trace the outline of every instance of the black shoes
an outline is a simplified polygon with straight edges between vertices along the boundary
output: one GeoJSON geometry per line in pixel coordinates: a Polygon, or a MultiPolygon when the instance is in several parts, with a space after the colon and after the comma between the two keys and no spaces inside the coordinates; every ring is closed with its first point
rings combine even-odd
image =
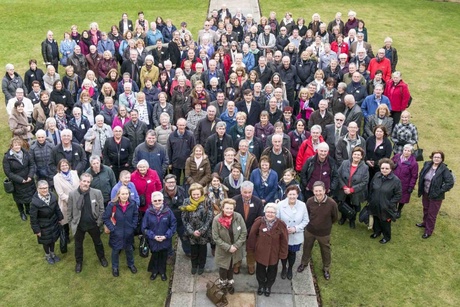
{"type": "Polygon", "coordinates": [[[347,218],[342,216],[340,220],[338,222],[339,225],[343,225],[345,223],[346,219],[347,218]]]}
{"type": "Polygon", "coordinates": [[[353,219],[351,222],[350,220],[349,226],[351,229],[355,229],[356,227],[355,222],[353,219]]]}
{"type": "Polygon", "coordinates": [[[204,268],[198,268],[197,273],[198,275],[202,275],[204,271],[204,268]]]}
{"type": "Polygon", "coordinates": [[[374,233],[370,235],[370,238],[374,239],[380,236],[380,234],[378,234],[374,233]]]}
{"type": "Polygon", "coordinates": [[[384,238],[378,241],[382,244],[385,244],[389,242],[391,240],[389,239],[384,238]]]}
{"type": "Polygon", "coordinates": [[[166,281],[167,279],[167,278],[166,274],[161,274],[161,279],[162,281],[166,281]]]}
{"type": "Polygon", "coordinates": [[[423,240],[424,239],[426,239],[430,237],[432,235],[425,233],[422,235],[423,240]]]}
{"type": "Polygon", "coordinates": [[[232,295],[234,294],[235,290],[233,284],[228,284],[227,288],[227,292],[232,295]]]}
{"type": "Polygon", "coordinates": [[[267,297],[269,297],[271,293],[271,289],[272,288],[269,287],[265,288],[264,295],[267,297]]]}
{"type": "Polygon", "coordinates": [[[297,269],[298,274],[299,273],[303,272],[307,265],[301,264],[300,264],[297,269]]]}
{"type": "Polygon", "coordinates": [[[112,268],[112,275],[115,277],[119,277],[119,269],[117,268],[112,268]]]}
{"type": "Polygon", "coordinates": [[[287,275],[287,271],[286,267],[283,267],[281,273],[281,277],[282,279],[286,279],[287,275]]]}
{"type": "Polygon", "coordinates": [[[137,272],[137,268],[133,265],[128,267],[132,273],[132,274],[136,274],[137,272]]]}
{"type": "Polygon", "coordinates": [[[150,277],[150,280],[153,280],[151,281],[155,280],[158,274],[159,273],[152,273],[150,277]]]}
{"type": "Polygon", "coordinates": [[[75,270],[76,273],[80,273],[82,270],[82,263],[76,263],[75,270]]]}
{"type": "Polygon", "coordinates": [[[287,278],[288,280],[292,280],[293,275],[292,268],[293,267],[289,267],[287,273],[287,278]]]}
{"type": "Polygon", "coordinates": [[[396,219],[399,219],[401,217],[401,213],[402,212],[398,211],[396,213],[396,219]]]}
{"type": "Polygon", "coordinates": [[[108,263],[105,257],[102,257],[100,260],[100,262],[101,266],[106,267],[108,266],[108,263]]]}
{"type": "Polygon", "coordinates": [[[326,280],[330,280],[330,275],[329,271],[324,271],[323,275],[326,280]]]}
{"type": "Polygon", "coordinates": [[[257,291],[257,294],[260,296],[264,294],[265,290],[265,288],[264,287],[260,287],[260,285],[257,291]]]}
{"type": "Polygon", "coordinates": [[[425,225],[422,223],[417,223],[416,226],[421,228],[425,228],[425,225]]]}
{"type": "Polygon", "coordinates": [[[194,275],[197,273],[197,269],[199,268],[195,267],[192,267],[191,270],[191,274],[194,275]]]}
{"type": "Polygon", "coordinates": [[[27,215],[23,212],[21,212],[20,215],[22,221],[27,221],[27,215]]]}

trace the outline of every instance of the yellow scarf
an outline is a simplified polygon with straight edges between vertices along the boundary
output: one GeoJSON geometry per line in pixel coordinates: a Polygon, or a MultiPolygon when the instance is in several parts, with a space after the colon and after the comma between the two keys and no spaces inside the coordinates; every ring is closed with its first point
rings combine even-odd
{"type": "Polygon", "coordinates": [[[196,211],[196,210],[200,203],[204,201],[205,200],[205,196],[203,195],[197,200],[196,201],[191,198],[188,200],[190,200],[190,204],[186,205],[184,205],[180,207],[181,211],[187,211],[191,212],[196,211]]]}

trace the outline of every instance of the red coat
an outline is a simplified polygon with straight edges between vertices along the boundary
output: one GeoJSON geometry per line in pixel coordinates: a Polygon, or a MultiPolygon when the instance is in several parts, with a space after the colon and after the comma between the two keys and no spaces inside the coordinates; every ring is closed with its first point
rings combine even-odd
{"type": "Polygon", "coordinates": [[[383,81],[384,79],[387,84],[391,79],[391,73],[392,73],[390,60],[386,58],[384,58],[379,62],[377,62],[377,58],[372,58],[369,63],[368,70],[370,73],[370,80],[374,79],[375,73],[377,70],[381,70],[383,73],[383,81]]]}
{"type": "MultiPolygon", "coordinates": [[[[301,171],[303,166],[307,159],[315,155],[316,151],[314,149],[312,142],[312,137],[310,136],[302,143],[299,149],[296,159],[296,169],[299,173],[301,171]]],[[[324,142],[324,140],[322,136],[319,137],[319,143],[324,142]]]]}
{"type": "Polygon", "coordinates": [[[337,57],[341,54],[343,53],[347,55],[348,58],[349,47],[347,43],[343,42],[342,41],[341,47],[341,51],[339,55],[338,51],[339,47],[337,42],[335,41],[334,40],[331,44],[331,50],[337,53],[337,57]]]}
{"type": "Polygon", "coordinates": [[[407,84],[401,80],[396,86],[392,80],[386,84],[384,94],[386,96],[389,98],[392,111],[400,112],[405,110],[408,106],[410,95],[407,84]]]}
{"type": "Polygon", "coordinates": [[[142,176],[138,170],[134,171],[131,177],[131,181],[135,186],[139,196],[144,195],[146,200],[146,206],[142,207],[139,207],[139,211],[145,212],[151,204],[151,196],[153,192],[157,191],[161,191],[162,187],[161,181],[156,171],[149,168],[145,176],[142,176]]]}

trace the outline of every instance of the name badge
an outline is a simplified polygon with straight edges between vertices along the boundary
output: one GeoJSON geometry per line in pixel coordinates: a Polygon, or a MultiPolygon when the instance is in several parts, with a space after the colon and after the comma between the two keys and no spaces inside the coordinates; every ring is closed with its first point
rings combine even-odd
{"type": "Polygon", "coordinates": [[[121,148],[121,151],[125,151],[125,149],[123,148],[121,148]]]}
{"type": "Polygon", "coordinates": [[[34,77],[34,74],[32,74],[31,77],[34,77]]]}
{"type": "Polygon", "coordinates": [[[238,138],[242,137],[238,134],[237,133],[237,138],[238,138]]]}
{"type": "Polygon", "coordinates": [[[238,225],[237,230],[241,230],[241,226],[239,226],[238,225]]]}
{"type": "Polygon", "coordinates": [[[205,169],[201,168],[198,170],[202,171],[205,169]]]}
{"type": "Polygon", "coordinates": [[[359,89],[358,91],[357,89],[356,93],[360,93],[359,89]]]}
{"type": "Polygon", "coordinates": [[[297,137],[295,140],[296,142],[300,140],[298,139],[297,137]]]}
{"type": "Polygon", "coordinates": [[[265,182],[264,184],[267,188],[268,187],[268,183],[265,182]]]}
{"type": "Polygon", "coordinates": [[[151,180],[147,180],[148,185],[150,182],[151,184],[151,180]]]}
{"type": "Polygon", "coordinates": [[[160,156],[162,154],[158,153],[157,156],[160,156]]]}
{"type": "Polygon", "coordinates": [[[95,200],[91,200],[92,203],[95,203],[97,201],[95,200]]]}
{"type": "Polygon", "coordinates": [[[379,146],[379,149],[383,149],[384,147],[383,146],[379,146]]]}
{"type": "Polygon", "coordinates": [[[78,156],[78,153],[73,154],[76,156],[78,156]]]}
{"type": "Polygon", "coordinates": [[[263,134],[260,136],[263,138],[266,136],[263,134]]]}
{"type": "Polygon", "coordinates": [[[278,161],[277,159],[277,163],[280,164],[283,162],[279,160],[278,161]]]}
{"type": "Polygon", "coordinates": [[[62,98],[66,98],[65,94],[64,96],[63,94],[62,98]]]}
{"type": "Polygon", "coordinates": [[[254,204],[252,203],[248,206],[250,207],[254,207],[254,204]]]}
{"type": "Polygon", "coordinates": [[[263,228],[262,230],[263,232],[267,232],[268,229],[267,228],[263,228]]]}
{"type": "Polygon", "coordinates": [[[85,125],[83,124],[81,124],[81,129],[85,129],[85,125]]]}
{"type": "Polygon", "coordinates": [[[221,145],[219,149],[222,150],[223,148],[221,145]]]}
{"type": "Polygon", "coordinates": [[[255,147],[252,145],[250,146],[248,147],[252,149],[255,147]]]}
{"type": "Polygon", "coordinates": [[[323,175],[326,175],[327,173],[328,172],[323,172],[323,175]]]}

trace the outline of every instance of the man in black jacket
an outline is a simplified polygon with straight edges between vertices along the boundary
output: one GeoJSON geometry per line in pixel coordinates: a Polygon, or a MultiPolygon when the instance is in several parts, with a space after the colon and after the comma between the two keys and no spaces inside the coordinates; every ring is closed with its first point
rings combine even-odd
{"type": "Polygon", "coordinates": [[[231,136],[226,133],[226,122],[221,121],[216,124],[216,133],[213,134],[207,139],[205,147],[205,152],[208,156],[211,166],[211,170],[220,162],[224,161],[224,151],[228,148],[233,148],[233,140],[231,136]]]}
{"type": "Polygon", "coordinates": [[[115,178],[119,178],[119,175],[122,170],[130,170],[132,164],[133,150],[130,143],[129,139],[123,136],[123,130],[121,126],[116,126],[113,130],[113,137],[107,139],[104,146],[103,151],[103,160],[104,164],[110,167],[113,171],[115,175],[115,178]]]}
{"type": "Polygon", "coordinates": [[[41,43],[42,55],[46,66],[51,65],[55,66],[56,73],[58,72],[59,56],[59,48],[56,40],[54,40],[52,31],[48,31],[47,34],[47,38],[41,43]]]}
{"type": "Polygon", "coordinates": [[[273,72],[267,65],[267,64],[265,56],[261,56],[258,60],[259,65],[254,68],[254,69],[258,74],[261,83],[264,88],[267,83],[269,83],[273,74],[273,72]]]}
{"type": "Polygon", "coordinates": [[[280,66],[278,71],[282,80],[285,84],[287,100],[288,100],[291,108],[294,104],[296,85],[300,82],[297,75],[295,66],[291,65],[291,61],[289,56],[284,56],[282,59],[282,64],[280,66]]]}
{"type": "Polygon", "coordinates": [[[204,119],[199,120],[194,133],[195,139],[197,144],[202,144],[200,145],[205,146],[207,140],[210,135],[216,131],[216,124],[221,121],[220,120],[220,119],[216,117],[216,109],[213,105],[207,107],[207,115],[204,119]]]}
{"type": "Polygon", "coordinates": [[[243,91],[244,100],[237,103],[236,106],[238,110],[243,112],[247,114],[247,117],[246,124],[250,125],[254,125],[259,122],[260,118],[260,114],[262,110],[259,104],[254,102],[253,98],[253,94],[251,90],[247,89],[243,91]]]}
{"type": "Polygon", "coordinates": [[[132,153],[137,146],[145,141],[146,134],[148,130],[147,125],[143,121],[139,121],[138,117],[139,117],[138,111],[134,108],[130,113],[131,117],[130,121],[124,125],[123,130],[123,136],[128,138],[130,142],[132,153]]]}
{"type": "Polygon", "coordinates": [[[130,59],[126,61],[124,61],[121,67],[121,74],[123,74],[126,72],[130,73],[131,78],[137,83],[135,84],[140,84],[140,78],[139,76],[141,68],[143,63],[138,59],[138,53],[135,49],[131,49],[129,55],[130,59]]]}
{"type": "Polygon", "coordinates": [[[68,129],[64,129],[61,133],[61,143],[52,149],[49,165],[52,173],[56,173],[56,169],[58,164],[61,159],[66,159],[69,161],[71,169],[77,171],[80,176],[85,170],[88,162],[86,156],[85,152],[81,146],[76,143],[72,143],[72,131],[68,129]]]}
{"type": "Polygon", "coordinates": [[[183,117],[177,120],[176,125],[177,129],[169,135],[166,147],[169,158],[170,163],[169,168],[176,177],[180,183],[181,176],[185,177],[185,163],[187,159],[190,155],[196,143],[193,133],[189,130],[186,130],[186,126],[187,122],[183,117]]]}

